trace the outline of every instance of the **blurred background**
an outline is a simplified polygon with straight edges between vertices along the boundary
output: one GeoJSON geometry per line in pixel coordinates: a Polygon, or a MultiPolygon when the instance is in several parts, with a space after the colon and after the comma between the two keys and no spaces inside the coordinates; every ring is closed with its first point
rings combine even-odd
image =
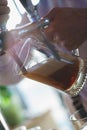
{"type": "Polygon", "coordinates": [[[55,89],[51,87],[35,81],[30,80],[25,78],[24,80],[19,83],[15,85],[9,86],[0,86],[0,108],[3,115],[4,116],[9,127],[13,129],[14,128],[21,125],[25,125],[29,128],[37,126],[41,126],[41,127],[43,130],[52,128],[53,129],[61,130],[64,129],[69,130],[73,130],[73,127],[69,119],[69,113],[67,108],[64,102],[63,96],[64,94],[55,89]]]}

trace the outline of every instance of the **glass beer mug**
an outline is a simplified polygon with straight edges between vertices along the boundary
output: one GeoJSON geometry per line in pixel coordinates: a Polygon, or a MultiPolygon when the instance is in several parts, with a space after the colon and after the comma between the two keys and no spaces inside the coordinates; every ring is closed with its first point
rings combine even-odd
{"type": "MultiPolygon", "coordinates": [[[[16,28],[15,31],[17,31],[18,35],[23,36],[29,35],[27,40],[26,41],[25,45],[27,45],[29,46],[28,51],[29,56],[26,55],[26,57],[24,61],[22,61],[21,55],[23,55],[23,48],[20,52],[19,55],[14,54],[14,58],[17,63],[16,69],[18,74],[33,80],[52,86],[69,94],[72,96],[74,96],[78,95],[84,86],[85,83],[87,78],[87,61],[86,59],[82,59],[80,56],[76,56],[71,53],[65,51],[61,49],[60,50],[58,45],[50,42],[47,37],[44,30],[48,28],[49,28],[50,21],[47,18],[41,19],[38,13],[37,7],[36,5],[31,7],[34,7],[30,10],[27,8],[28,11],[31,11],[31,15],[30,15],[33,22],[30,24],[24,25],[26,26],[16,28]]],[[[23,1],[21,0],[20,1],[23,3],[23,1]]],[[[28,7],[27,3],[25,2],[27,6],[28,7]]]]}

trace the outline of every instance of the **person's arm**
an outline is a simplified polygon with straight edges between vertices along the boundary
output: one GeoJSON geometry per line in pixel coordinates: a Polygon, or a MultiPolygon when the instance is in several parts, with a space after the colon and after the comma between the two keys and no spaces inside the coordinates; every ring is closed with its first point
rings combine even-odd
{"type": "MultiPolygon", "coordinates": [[[[17,75],[16,70],[16,63],[12,56],[11,56],[7,53],[2,53],[4,54],[0,55],[0,85],[9,85],[14,84],[18,82],[22,79],[21,76],[17,75]]],[[[10,8],[8,6],[7,0],[0,0],[0,26],[5,26],[7,22],[8,18],[9,20],[9,16],[10,8]]],[[[12,37],[12,33],[7,31],[5,34],[4,39],[5,48],[3,49],[9,49],[10,46],[11,48],[12,44],[14,45],[15,40],[15,36],[12,37]]]]}

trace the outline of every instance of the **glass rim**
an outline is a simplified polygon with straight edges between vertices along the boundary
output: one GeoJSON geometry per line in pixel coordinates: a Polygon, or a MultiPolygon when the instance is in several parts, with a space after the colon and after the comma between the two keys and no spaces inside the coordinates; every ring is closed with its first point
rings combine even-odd
{"type": "MultiPolygon", "coordinates": [[[[84,109],[80,109],[76,111],[70,115],[70,121],[82,121],[87,120],[87,115],[86,115],[82,117],[80,116],[79,112],[83,110],[84,109]]],[[[85,109],[85,110],[87,114],[87,109],[85,109]]]]}

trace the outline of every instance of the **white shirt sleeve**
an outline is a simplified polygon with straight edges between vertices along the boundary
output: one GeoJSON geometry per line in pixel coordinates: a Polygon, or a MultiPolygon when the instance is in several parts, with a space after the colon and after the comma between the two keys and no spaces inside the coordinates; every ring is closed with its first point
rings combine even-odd
{"type": "MultiPolygon", "coordinates": [[[[15,84],[19,82],[23,79],[24,79],[23,75],[21,75],[20,76],[19,71],[21,71],[20,67],[18,65],[17,60],[16,62],[15,57],[12,56],[11,53],[7,53],[1,56],[0,57],[0,85],[10,85],[15,84]]],[[[25,65],[24,62],[27,64],[27,62],[29,62],[30,57],[30,53],[32,41],[29,37],[28,39],[23,39],[25,40],[19,41],[21,42],[17,44],[10,50],[15,53],[16,53],[17,57],[19,57],[19,58],[21,62],[21,63],[25,65]]]]}
{"type": "Polygon", "coordinates": [[[5,54],[1,56],[0,57],[0,85],[8,85],[15,84],[22,80],[22,76],[18,75],[17,72],[16,67],[16,63],[10,55],[6,54],[5,54]]]}

